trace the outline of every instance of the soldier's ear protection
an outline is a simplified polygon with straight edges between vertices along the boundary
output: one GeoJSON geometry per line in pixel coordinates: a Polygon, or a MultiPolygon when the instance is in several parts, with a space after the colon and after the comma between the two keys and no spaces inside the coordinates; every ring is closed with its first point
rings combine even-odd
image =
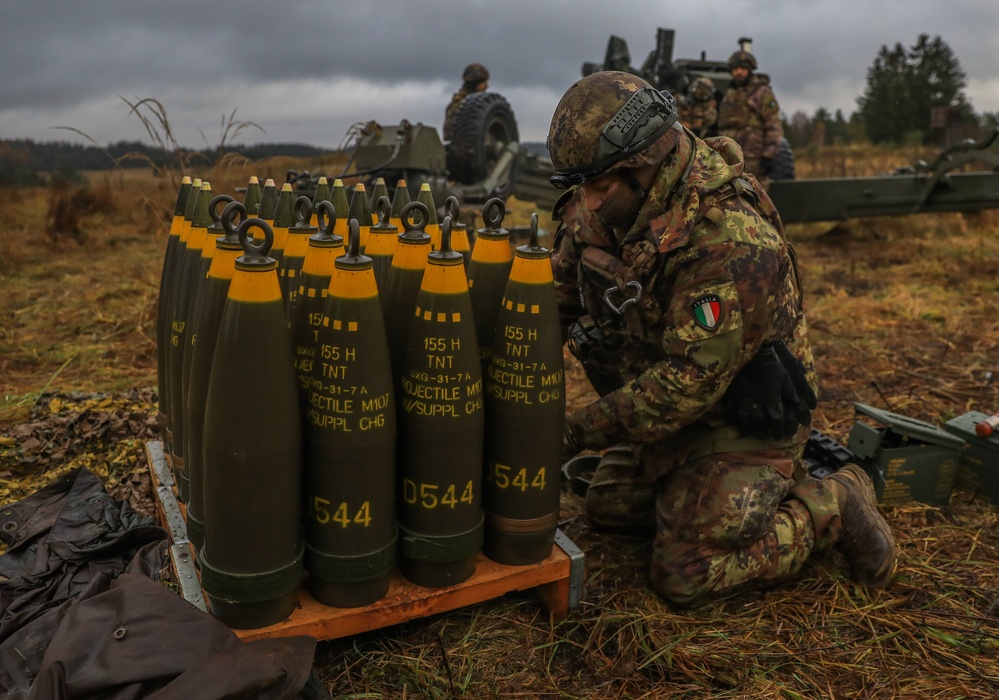
{"type": "Polygon", "coordinates": [[[619,161],[649,146],[676,123],[678,117],[674,97],[668,92],[663,92],[647,86],[633,93],[608,121],[601,131],[597,162],[583,167],[554,174],[550,178],[551,184],[558,189],[567,189],[572,186],[582,184],[600,174],[619,161]]]}

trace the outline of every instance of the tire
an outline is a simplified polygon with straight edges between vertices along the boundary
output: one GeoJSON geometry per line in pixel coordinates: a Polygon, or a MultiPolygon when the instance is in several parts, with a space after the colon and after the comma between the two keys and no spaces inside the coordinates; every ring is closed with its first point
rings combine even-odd
{"type": "Polygon", "coordinates": [[[794,180],[796,176],[794,154],[791,146],[786,138],[782,138],[777,156],[773,160],[770,176],[770,180],[794,180]]]}
{"type": "MultiPolygon", "coordinates": [[[[452,137],[446,149],[446,163],[451,179],[465,185],[476,183],[488,176],[507,145],[512,142],[519,142],[518,127],[512,110],[506,99],[498,93],[481,92],[470,94],[462,103],[455,117],[452,129],[452,137]]],[[[503,198],[512,192],[516,177],[516,158],[505,182],[499,183],[491,195],[503,198]]]]}

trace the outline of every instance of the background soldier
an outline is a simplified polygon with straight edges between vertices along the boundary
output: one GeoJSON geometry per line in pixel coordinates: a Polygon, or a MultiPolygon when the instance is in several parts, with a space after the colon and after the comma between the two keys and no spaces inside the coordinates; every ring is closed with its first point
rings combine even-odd
{"type": "Polygon", "coordinates": [[[890,583],[897,557],[892,533],[878,511],[870,479],[853,464],[821,481],[810,476],[800,457],[809,427],[761,436],[741,436],[725,396],[759,385],[760,376],[782,382],[780,354],[789,355],[814,406],[815,375],[795,266],[775,208],[755,178],[743,170],[740,149],[728,138],[711,139],[710,146],[677,123],[673,99],[631,73],[607,71],[590,74],[570,87],[555,110],[548,138],[556,188],[573,188],[556,203],[558,226],[552,259],[564,333],[602,398],[567,415],[563,458],[585,449],[604,451],[585,498],[587,519],[598,528],[634,533],[655,530],[650,580],[658,594],[679,605],[692,606],[748,589],[772,585],[796,575],[812,552],[835,545],[846,555],[854,579],[877,587],[890,583]]]}
{"type": "Polygon", "coordinates": [[[729,57],[728,65],[733,80],[724,95],[718,109],[718,133],[733,139],[742,147],[746,170],[763,179],[770,176],[773,160],[778,154],[783,133],[779,113],[779,106],[770,85],[769,75],[755,72],[759,66],[754,55],[747,50],[738,50],[729,57]]]}
{"type": "Polygon", "coordinates": [[[718,116],[717,99],[713,82],[708,78],[702,76],[693,81],[688,87],[686,92],[678,102],[679,120],[699,137],[705,138],[717,135],[717,120],[718,116]]]}
{"type": "Polygon", "coordinates": [[[461,87],[453,96],[447,108],[443,128],[443,139],[448,142],[452,136],[453,121],[461,105],[467,96],[473,93],[485,91],[488,87],[488,82],[490,75],[488,69],[481,64],[473,63],[466,66],[462,74],[463,83],[461,87]]]}

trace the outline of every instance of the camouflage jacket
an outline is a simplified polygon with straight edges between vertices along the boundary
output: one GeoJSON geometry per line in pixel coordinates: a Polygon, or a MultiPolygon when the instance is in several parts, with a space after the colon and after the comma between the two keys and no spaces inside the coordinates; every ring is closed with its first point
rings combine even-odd
{"type": "Polygon", "coordinates": [[[718,134],[734,139],[742,148],[745,160],[754,163],[761,158],[773,158],[777,155],[783,134],[779,113],[779,106],[770,85],[770,79],[766,74],[754,73],[746,84],[742,86],[730,85],[723,98],[718,110],[718,134]]]}
{"type": "Polygon", "coordinates": [[[717,134],[717,121],[718,111],[715,99],[705,100],[696,100],[687,95],[678,101],[679,120],[699,137],[703,138],[717,134]]]}
{"type": "Polygon", "coordinates": [[[662,165],[633,226],[620,240],[594,215],[586,211],[581,191],[561,200],[556,216],[561,217],[551,258],[563,332],[576,320],[589,314],[609,339],[606,372],[617,373],[619,388],[568,415],[567,427],[581,446],[597,450],[624,441],[634,443],[656,442],[684,430],[732,429],[719,402],[735,375],[757,352],[763,343],[781,337],[805,366],[812,388],[817,388],[795,261],[775,208],[755,177],[744,173],[739,146],[726,137],[702,141],[685,129],[675,155],[662,165]],[[624,298],[637,298],[619,314],[610,309],[607,300],[622,308],[624,298]]]}
{"type": "Polygon", "coordinates": [[[463,102],[473,91],[463,85],[452,97],[452,99],[446,109],[445,118],[442,131],[442,136],[443,140],[448,141],[452,138],[453,122],[463,102]]]}

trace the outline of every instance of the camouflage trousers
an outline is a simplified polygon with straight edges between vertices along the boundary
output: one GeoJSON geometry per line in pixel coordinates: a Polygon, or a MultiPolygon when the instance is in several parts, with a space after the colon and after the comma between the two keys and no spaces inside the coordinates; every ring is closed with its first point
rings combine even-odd
{"type": "Polygon", "coordinates": [[[620,445],[604,453],[586,493],[586,514],[593,527],[615,532],[654,533],[650,578],[656,593],[679,606],[693,607],[743,591],[768,587],[796,576],[812,552],[827,549],[840,538],[839,508],[835,489],[808,475],[798,448],[716,453],[699,456],[696,443],[681,451],[666,442],[640,447],[620,445]]]}

